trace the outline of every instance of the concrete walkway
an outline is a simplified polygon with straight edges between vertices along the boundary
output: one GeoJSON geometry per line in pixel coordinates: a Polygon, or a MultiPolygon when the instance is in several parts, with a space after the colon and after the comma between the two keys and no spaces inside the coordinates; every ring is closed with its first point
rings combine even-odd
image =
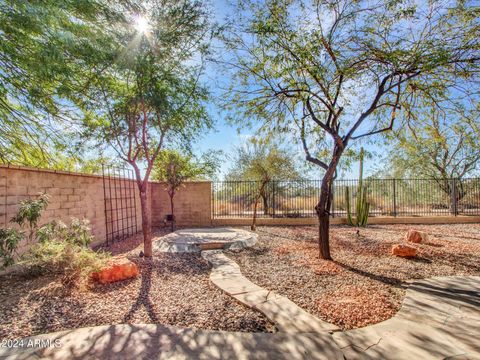
{"type": "Polygon", "coordinates": [[[346,359],[480,359],[480,277],[439,277],[414,282],[408,289],[401,309],[393,318],[378,324],[359,329],[333,334],[334,339],[345,354],[346,359]]]}
{"type": "Polygon", "coordinates": [[[321,320],[307,312],[285,297],[263,288],[253,283],[243,276],[239,267],[235,262],[227,257],[220,251],[211,250],[202,252],[202,256],[212,265],[212,271],[210,275],[210,280],[219,288],[234,298],[247,306],[257,310],[264,314],[268,319],[274,322],[279,331],[291,333],[326,332],[336,331],[341,330],[336,326],[321,320]]]}
{"type": "Polygon", "coordinates": [[[333,342],[329,334],[245,333],[235,333],[186,329],[150,324],[138,325],[123,324],[117,325],[77,329],[38,336],[29,339],[45,346],[49,343],[53,345],[57,339],[59,347],[0,349],[0,359],[16,360],[37,359],[110,359],[114,360],[147,359],[241,359],[283,359],[287,360],[314,359],[328,360],[343,359],[342,353],[333,342]]]}

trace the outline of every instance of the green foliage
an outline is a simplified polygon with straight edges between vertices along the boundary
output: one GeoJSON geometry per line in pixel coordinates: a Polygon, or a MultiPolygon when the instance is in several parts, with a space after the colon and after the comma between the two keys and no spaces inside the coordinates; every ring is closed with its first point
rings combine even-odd
{"type": "Polygon", "coordinates": [[[191,141],[199,137],[201,133],[211,127],[212,123],[205,106],[208,98],[208,91],[199,81],[199,77],[203,70],[203,60],[208,48],[205,36],[209,31],[206,10],[200,1],[179,1],[145,1],[134,14],[147,17],[151,28],[142,34],[135,26],[134,21],[121,28],[115,39],[116,51],[114,55],[117,60],[113,63],[108,59],[98,65],[106,70],[95,74],[95,78],[90,84],[86,96],[82,98],[84,108],[90,112],[83,120],[85,138],[95,139],[100,144],[109,144],[121,159],[137,167],[139,162],[145,162],[148,169],[145,173],[147,179],[158,153],[167,146],[188,148],[191,141]]]}
{"type": "Polygon", "coordinates": [[[46,274],[59,274],[63,275],[63,284],[68,285],[83,286],[88,282],[91,272],[100,270],[107,262],[110,257],[108,253],[95,251],[76,241],[68,241],[58,238],[54,238],[35,244],[24,257],[24,263],[31,274],[39,275],[46,274]]]}
{"type": "Polygon", "coordinates": [[[106,263],[110,257],[109,254],[92,250],[88,246],[93,240],[88,220],[81,220],[73,218],[70,224],[67,225],[60,221],[53,221],[40,227],[36,233],[38,242],[32,246],[24,256],[22,262],[27,268],[31,274],[39,275],[44,274],[59,274],[63,275],[62,282],[66,285],[84,286],[88,282],[91,272],[100,270],[106,263]]]}
{"type": "Polygon", "coordinates": [[[12,265],[14,262],[14,254],[19,242],[24,238],[22,233],[15,229],[9,228],[4,229],[0,227],[0,258],[2,259],[2,263],[0,269],[12,265]]]}
{"type": "Polygon", "coordinates": [[[259,181],[260,182],[264,181],[268,182],[272,180],[299,180],[301,176],[296,168],[296,160],[294,155],[289,151],[275,143],[262,141],[252,138],[247,141],[244,145],[236,148],[232,160],[234,165],[227,175],[227,178],[259,181]]]}
{"type": "Polygon", "coordinates": [[[87,219],[81,220],[73,218],[68,226],[62,222],[55,220],[44,225],[37,230],[36,235],[37,240],[41,243],[54,240],[69,243],[73,245],[77,245],[87,247],[93,240],[93,236],[87,219]]]}
{"type": "Polygon", "coordinates": [[[30,198],[22,201],[21,200],[19,209],[16,215],[13,217],[11,221],[16,223],[21,226],[23,226],[25,222],[28,222],[29,227],[32,228],[36,227],[39,219],[44,211],[48,205],[49,201],[49,197],[46,193],[42,193],[38,198],[34,199],[30,198]]]}
{"type": "Polygon", "coordinates": [[[363,147],[360,151],[359,159],[360,159],[359,179],[358,184],[356,195],[356,213],[355,222],[353,221],[351,213],[349,187],[346,187],[345,197],[347,212],[347,223],[351,226],[366,227],[368,220],[370,205],[367,199],[367,193],[368,187],[363,184],[363,168],[364,152],[363,147]]]}
{"type": "Polygon", "coordinates": [[[220,165],[219,152],[211,152],[203,154],[200,159],[190,154],[184,155],[177,150],[161,150],[154,164],[152,179],[165,182],[169,185],[169,189],[176,190],[187,180],[203,180],[214,177],[220,165]]]}
{"type": "Polygon", "coordinates": [[[417,110],[415,115],[402,120],[409,126],[396,129],[393,135],[388,139],[388,143],[393,149],[387,158],[390,165],[388,169],[389,175],[397,175],[401,177],[424,178],[436,180],[440,183],[445,183],[446,179],[455,178],[459,179],[476,174],[480,169],[480,127],[478,121],[480,113],[480,106],[478,102],[474,107],[452,103],[449,109],[440,109],[434,102],[424,99],[419,104],[423,110],[417,110]]]}
{"type": "Polygon", "coordinates": [[[123,22],[124,3],[114,4],[106,0],[25,1],[7,0],[0,2],[0,96],[0,162],[26,165],[30,166],[64,168],[65,153],[79,159],[71,149],[70,144],[78,131],[74,125],[82,111],[76,104],[78,95],[89,81],[99,61],[112,60],[112,50],[116,47],[111,34],[113,25],[123,22]]]}
{"type": "MultiPolygon", "coordinates": [[[[38,222],[41,216],[43,211],[48,205],[49,200],[48,195],[44,193],[35,199],[30,198],[21,201],[19,209],[17,213],[10,221],[17,224],[22,228],[27,222],[29,229],[28,239],[30,243],[33,241],[38,222]]],[[[14,257],[18,244],[24,238],[24,233],[16,229],[8,228],[4,229],[0,228],[0,259],[2,257],[3,267],[9,266],[14,263],[14,257]]]]}

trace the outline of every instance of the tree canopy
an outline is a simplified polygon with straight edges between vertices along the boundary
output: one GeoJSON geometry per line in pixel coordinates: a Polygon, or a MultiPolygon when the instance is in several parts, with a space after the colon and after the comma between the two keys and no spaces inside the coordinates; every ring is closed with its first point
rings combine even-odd
{"type": "Polygon", "coordinates": [[[235,179],[262,181],[281,180],[295,180],[301,178],[301,176],[297,169],[295,156],[289,151],[275,143],[263,142],[253,138],[236,148],[232,157],[233,165],[226,178],[235,179]]]}
{"type": "Polygon", "coordinates": [[[123,10],[126,2],[113,6],[113,2],[105,0],[65,1],[7,1],[0,2],[0,119],[0,161],[33,166],[46,166],[56,168],[68,168],[73,161],[79,162],[78,149],[73,149],[70,145],[76,137],[78,130],[78,121],[82,113],[75,101],[79,91],[84,87],[99,62],[113,61],[111,55],[115,47],[115,43],[109,31],[113,24],[124,22],[123,10]]]}

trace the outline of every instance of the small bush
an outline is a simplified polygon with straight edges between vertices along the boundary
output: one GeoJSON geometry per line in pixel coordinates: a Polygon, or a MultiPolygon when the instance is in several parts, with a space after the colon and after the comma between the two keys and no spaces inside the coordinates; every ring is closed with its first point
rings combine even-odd
{"type": "Polygon", "coordinates": [[[57,240],[48,240],[41,243],[35,244],[25,256],[25,261],[30,273],[34,275],[55,274],[63,274],[62,283],[67,286],[75,285],[81,287],[87,283],[91,272],[100,270],[106,263],[110,256],[109,254],[101,252],[97,252],[87,247],[80,245],[57,240]]]}
{"type": "Polygon", "coordinates": [[[53,221],[44,225],[37,230],[36,235],[38,241],[42,242],[53,239],[77,245],[88,246],[93,241],[93,237],[91,234],[91,229],[88,220],[81,220],[73,218],[69,226],[68,226],[61,221],[53,221]]]}
{"type": "Polygon", "coordinates": [[[19,242],[23,239],[23,235],[20,231],[10,228],[0,228],[0,258],[2,259],[2,263],[0,265],[0,269],[12,265],[14,262],[14,258],[15,252],[19,242]]]}
{"type": "Polygon", "coordinates": [[[38,198],[34,199],[29,198],[24,200],[20,202],[20,206],[18,211],[16,215],[10,221],[16,223],[22,227],[26,224],[27,222],[30,230],[28,237],[28,241],[31,242],[33,241],[38,222],[43,212],[49,204],[49,197],[46,193],[42,193],[38,198]]]}
{"type": "Polygon", "coordinates": [[[24,257],[24,263],[32,275],[51,274],[63,274],[62,281],[64,285],[69,286],[73,285],[81,287],[87,284],[91,272],[100,270],[111,256],[107,253],[94,251],[88,247],[93,238],[90,232],[89,224],[87,220],[72,219],[71,225],[67,225],[60,221],[53,221],[41,227],[37,232],[38,243],[34,245],[24,257]]]}

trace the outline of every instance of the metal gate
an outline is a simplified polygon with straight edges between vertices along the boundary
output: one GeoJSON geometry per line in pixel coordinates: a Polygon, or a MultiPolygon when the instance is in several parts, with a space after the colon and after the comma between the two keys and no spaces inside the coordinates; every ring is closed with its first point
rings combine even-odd
{"type": "Polygon", "coordinates": [[[107,244],[127,238],[138,233],[137,222],[136,197],[136,185],[133,170],[120,166],[103,164],[102,169],[104,197],[106,236],[107,244]]]}

